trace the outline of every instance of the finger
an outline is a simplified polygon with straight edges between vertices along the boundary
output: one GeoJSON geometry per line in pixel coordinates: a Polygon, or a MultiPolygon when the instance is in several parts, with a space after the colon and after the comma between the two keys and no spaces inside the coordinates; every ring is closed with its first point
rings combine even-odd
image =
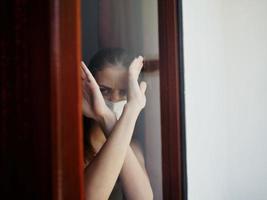
{"type": "Polygon", "coordinates": [[[103,98],[102,94],[99,88],[99,86],[95,79],[89,70],[86,66],[85,63],[82,62],[82,66],[84,70],[86,73],[88,80],[87,84],[85,84],[89,87],[87,88],[90,88],[92,93],[92,97],[95,99],[99,99],[100,98],[101,100],[101,96],[103,98]]]}
{"type": "Polygon", "coordinates": [[[87,67],[83,61],[81,63],[81,67],[82,71],[85,76],[85,78],[89,79],[87,73],[87,69],[86,71],[87,67]]]}
{"type": "Polygon", "coordinates": [[[147,88],[147,83],[143,81],[140,83],[140,89],[143,94],[145,94],[145,92],[147,88]]]}
{"type": "Polygon", "coordinates": [[[136,81],[138,78],[140,73],[143,66],[143,58],[144,57],[140,56],[139,57],[134,59],[129,68],[129,73],[130,77],[135,79],[136,81]]]}
{"type": "Polygon", "coordinates": [[[136,91],[140,90],[140,86],[138,82],[138,78],[142,67],[143,65],[143,57],[141,56],[140,55],[137,59],[136,57],[132,63],[131,67],[131,71],[129,71],[129,89],[134,90],[132,91],[136,91]]]}
{"type": "Polygon", "coordinates": [[[89,82],[91,82],[96,83],[96,82],[93,76],[83,61],[82,62],[82,66],[81,64],[83,71],[84,71],[89,82]]]}
{"type": "Polygon", "coordinates": [[[132,62],[131,63],[129,68],[132,70],[133,70],[137,69],[135,68],[141,65],[143,61],[143,57],[141,56],[134,58],[132,62]]]}
{"type": "Polygon", "coordinates": [[[136,62],[135,69],[139,69],[143,64],[143,57],[142,56],[138,56],[136,59],[136,62]]]}
{"type": "Polygon", "coordinates": [[[141,56],[139,56],[137,60],[137,65],[135,67],[136,78],[138,78],[140,73],[143,66],[143,57],[141,56]]]}
{"type": "Polygon", "coordinates": [[[85,83],[85,86],[88,86],[84,88],[87,90],[88,88],[91,93],[92,91],[92,96],[97,99],[98,97],[102,97],[102,94],[97,83],[95,79],[89,70],[86,66],[84,62],[82,62],[82,67],[83,69],[86,74],[88,81],[89,82],[85,83]]]}
{"type": "Polygon", "coordinates": [[[134,66],[136,65],[138,61],[137,58],[134,58],[129,67],[129,70],[130,72],[133,71],[134,66]]]}
{"type": "Polygon", "coordinates": [[[82,80],[85,80],[86,79],[86,75],[82,67],[81,68],[81,76],[82,80]]]}

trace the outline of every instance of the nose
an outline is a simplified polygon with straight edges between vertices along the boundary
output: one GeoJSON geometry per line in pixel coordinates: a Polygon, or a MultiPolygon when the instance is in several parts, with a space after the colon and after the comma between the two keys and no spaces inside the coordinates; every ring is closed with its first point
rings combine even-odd
{"type": "Polygon", "coordinates": [[[113,92],[112,90],[112,93],[110,97],[110,101],[115,102],[122,100],[121,99],[121,98],[120,94],[118,90],[114,90],[113,92]]]}

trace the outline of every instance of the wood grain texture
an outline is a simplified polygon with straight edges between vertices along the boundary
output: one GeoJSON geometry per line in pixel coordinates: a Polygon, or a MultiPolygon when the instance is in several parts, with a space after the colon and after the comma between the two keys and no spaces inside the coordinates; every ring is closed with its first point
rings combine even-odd
{"type": "Polygon", "coordinates": [[[53,144],[52,148],[53,154],[53,199],[84,199],[83,184],[83,145],[81,123],[82,123],[81,104],[80,64],[81,60],[80,28],[80,1],[71,1],[55,0],[51,6],[52,19],[51,24],[51,52],[50,56],[51,72],[51,98],[52,106],[51,108],[53,115],[51,115],[52,123],[52,140],[53,144]]]}
{"type": "Polygon", "coordinates": [[[184,179],[182,149],[183,145],[182,118],[181,98],[182,92],[180,89],[181,79],[180,81],[181,73],[181,55],[179,51],[181,51],[179,41],[180,33],[178,27],[178,15],[179,17],[177,0],[168,0],[162,1],[158,0],[159,22],[159,38],[160,60],[160,83],[161,105],[162,144],[163,191],[163,197],[167,200],[181,200],[185,198],[184,189],[184,179]]]}
{"type": "Polygon", "coordinates": [[[0,10],[1,16],[1,96],[1,171],[1,199],[51,199],[52,192],[51,183],[51,135],[50,110],[49,59],[49,18],[48,11],[49,5],[39,2],[27,0],[10,1],[6,0],[1,2],[0,10]]]}
{"type": "Polygon", "coordinates": [[[83,186],[83,156],[82,145],[80,87],[80,71],[79,67],[80,59],[80,1],[65,1],[61,0],[49,1],[21,0],[12,1],[4,0],[0,2],[1,28],[1,40],[0,44],[1,58],[1,85],[1,134],[0,138],[1,150],[1,199],[8,199],[84,199],[83,186]]]}
{"type": "Polygon", "coordinates": [[[154,72],[158,70],[159,70],[159,60],[157,59],[153,59],[155,60],[144,60],[144,66],[142,70],[142,71],[147,73],[150,72],[154,72]]]}

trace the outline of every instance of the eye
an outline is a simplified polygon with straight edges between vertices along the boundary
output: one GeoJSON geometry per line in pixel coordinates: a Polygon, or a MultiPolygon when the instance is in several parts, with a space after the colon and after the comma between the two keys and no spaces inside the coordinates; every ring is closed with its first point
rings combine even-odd
{"type": "Polygon", "coordinates": [[[106,88],[100,87],[100,90],[103,96],[109,96],[111,94],[111,90],[108,88],[106,88]]]}

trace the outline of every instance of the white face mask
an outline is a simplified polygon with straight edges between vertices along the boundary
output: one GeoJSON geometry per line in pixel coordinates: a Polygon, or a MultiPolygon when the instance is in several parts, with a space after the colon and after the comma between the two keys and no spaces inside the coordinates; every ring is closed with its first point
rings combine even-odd
{"type": "Polygon", "coordinates": [[[117,119],[119,119],[123,111],[124,106],[127,102],[127,100],[123,100],[118,102],[115,102],[115,103],[111,101],[105,99],[105,102],[108,107],[114,112],[117,119]]]}

